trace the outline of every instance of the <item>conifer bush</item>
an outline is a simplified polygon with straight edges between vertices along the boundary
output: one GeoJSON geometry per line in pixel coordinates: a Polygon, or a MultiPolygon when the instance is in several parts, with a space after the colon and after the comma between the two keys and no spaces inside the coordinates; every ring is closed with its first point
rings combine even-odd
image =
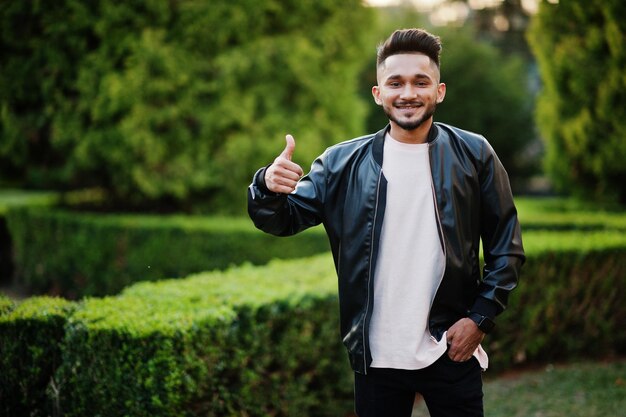
{"type": "Polygon", "coordinates": [[[546,164],[547,172],[554,184],[563,192],[599,201],[626,204],[626,140],[626,80],[623,75],[626,70],[626,46],[623,41],[626,35],[626,8],[621,0],[572,0],[557,2],[541,2],[538,13],[534,17],[527,33],[530,46],[536,57],[542,81],[542,89],[538,98],[536,116],[537,124],[546,144],[546,164]]]}
{"type": "Polygon", "coordinates": [[[41,189],[77,189],[96,186],[106,191],[108,205],[116,208],[195,207],[196,201],[212,210],[244,212],[246,187],[255,168],[264,165],[280,150],[286,133],[292,133],[300,139],[296,157],[309,162],[333,142],[362,133],[366,109],[358,93],[358,76],[364,62],[363,46],[374,15],[358,0],[327,0],[307,1],[293,0],[131,1],[104,0],[88,3],[77,0],[60,0],[52,2],[3,1],[0,17],[0,59],[2,63],[0,107],[0,177],[41,189]]]}

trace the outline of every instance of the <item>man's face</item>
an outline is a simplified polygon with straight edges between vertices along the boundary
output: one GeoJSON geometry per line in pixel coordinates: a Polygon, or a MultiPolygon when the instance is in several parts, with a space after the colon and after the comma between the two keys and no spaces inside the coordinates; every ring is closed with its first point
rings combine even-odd
{"type": "Polygon", "coordinates": [[[372,92],[376,103],[382,106],[391,122],[404,130],[412,131],[418,128],[426,121],[430,120],[435,111],[436,105],[442,102],[445,95],[445,84],[439,82],[440,76],[439,70],[434,62],[426,55],[419,53],[410,53],[389,56],[377,69],[378,86],[373,87],[372,92]]]}

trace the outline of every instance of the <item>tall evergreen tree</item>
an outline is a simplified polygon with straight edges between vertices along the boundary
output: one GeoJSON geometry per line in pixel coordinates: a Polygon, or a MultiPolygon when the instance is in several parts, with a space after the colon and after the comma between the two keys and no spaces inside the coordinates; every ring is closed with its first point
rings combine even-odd
{"type": "Polygon", "coordinates": [[[547,172],[559,190],[581,196],[591,197],[600,201],[626,203],[626,43],[626,3],[621,0],[568,0],[553,4],[543,1],[528,33],[528,38],[539,65],[543,87],[539,97],[536,112],[537,123],[546,142],[546,164],[547,172]]]}

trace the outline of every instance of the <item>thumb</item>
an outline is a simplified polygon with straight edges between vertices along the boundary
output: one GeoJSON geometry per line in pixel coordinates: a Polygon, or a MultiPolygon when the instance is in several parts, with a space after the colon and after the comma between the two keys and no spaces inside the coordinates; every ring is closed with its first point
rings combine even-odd
{"type": "Polygon", "coordinates": [[[295,140],[291,134],[287,134],[286,137],[286,145],[284,149],[281,154],[281,156],[285,157],[287,159],[291,160],[292,158],[293,153],[295,149],[295,140]]]}

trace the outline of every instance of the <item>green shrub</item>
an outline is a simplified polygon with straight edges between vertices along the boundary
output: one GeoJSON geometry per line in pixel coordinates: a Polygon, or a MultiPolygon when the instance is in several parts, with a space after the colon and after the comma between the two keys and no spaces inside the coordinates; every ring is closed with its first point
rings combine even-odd
{"type": "Polygon", "coordinates": [[[327,238],[321,229],[314,229],[300,235],[285,239],[259,233],[248,219],[207,217],[173,216],[108,215],[57,210],[12,210],[7,215],[8,225],[13,241],[15,264],[19,284],[34,293],[46,292],[76,298],[86,295],[104,295],[116,293],[136,281],[155,280],[185,276],[196,272],[219,269],[246,262],[263,265],[273,258],[296,258],[327,251],[329,247],[327,238]]]}
{"type": "Polygon", "coordinates": [[[3,66],[0,75],[0,175],[32,186],[61,188],[102,187],[116,203],[152,208],[159,203],[186,203],[203,198],[214,208],[243,212],[245,197],[244,189],[255,169],[273,159],[282,149],[286,129],[301,139],[296,157],[309,161],[331,143],[361,133],[366,109],[357,93],[357,78],[363,62],[362,44],[374,14],[358,0],[335,1],[263,0],[162,1],[140,0],[129,2],[102,0],[88,5],[78,0],[59,0],[52,2],[4,2],[0,18],[0,60],[3,66]]]}
{"type": "Polygon", "coordinates": [[[626,165],[624,161],[626,157],[626,80],[624,76],[626,69],[626,46],[623,41],[626,34],[626,9],[622,0],[570,0],[558,2],[541,2],[538,12],[534,17],[527,33],[529,44],[536,57],[542,80],[542,90],[538,98],[536,116],[537,125],[545,140],[546,154],[546,170],[552,181],[560,191],[598,201],[605,201],[626,204],[626,165]]]}
{"type": "Polygon", "coordinates": [[[337,404],[351,397],[350,371],[338,335],[336,285],[330,256],[323,255],[313,259],[272,263],[265,267],[245,266],[228,271],[201,274],[187,279],[137,284],[118,297],[86,300],[68,323],[62,366],[56,377],[63,387],[58,400],[66,416],[103,415],[161,416],[181,415],[225,416],[234,415],[263,416],[318,415],[338,416],[337,404]]]}
{"type": "Polygon", "coordinates": [[[0,215],[0,284],[3,285],[10,282],[13,275],[12,244],[10,234],[7,228],[5,216],[0,215]]]}
{"type": "Polygon", "coordinates": [[[28,391],[16,391],[6,409],[8,415],[18,410],[22,415],[48,415],[52,404],[54,413],[70,416],[103,415],[151,416],[192,415],[215,416],[239,415],[260,416],[264,415],[287,416],[293,415],[334,416],[350,408],[351,387],[348,363],[338,337],[336,285],[330,256],[324,255],[317,258],[290,262],[276,262],[258,269],[249,265],[223,272],[204,273],[187,279],[138,284],[119,296],[62,304],[76,307],[67,322],[53,321],[51,311],[56,299],[34,298],[26,301],[0,323],[0,341],[11,340],[11,344],[3,345],[2,388],[6,393],[37,368],[48,372],[36,381],[45,381],[44,385],[31,383],[28,391]],[[21,357],[30,358],[30,352],[47,346],[57,349],[46,356],[58,364],[58,349],[62,349],[62,365],[55,371],[37,362],[33,364],[16,361],[21,357]],[[50,322],[66,333],[63,341],[42,331],[50,322]],[[36,317],[39,331],[33,331],[21,316],[36,317]],[[44,402],[46,390],[50,399],[44,402]]]}
{"type": "Polygon", "coordinates": [[[587,203],[572,199],[560,198],[516,198],[516,204],[519,212],[520,222],[523,230],[583,230],[587,231],[596,230],[621,230],[626,231],[626,212],[609,207],[605,208],[595,203],[587,203]]]}
{"type": "Polygon", "coordinates": [[[495,331],[486,340],[492,368],[502,370],[518,364],[541,363],[584,357],[601,357],[609,355],[626,353],[626,333],[622,324],[626,321],[626,306],[623,301],[626,297],[626,234],[620,231],[606,232],[588,232],[574,231],[557,233],[544,231],[524,233],[524,241],[528,259],[523,268],[519,286],[512,294],[509,308],[498,321],[495,331]]]}
{"type": "Polygon", "coordinates": [[[15,302],[10,298],[0,293],[0,317],[7,314],[13,310],[15,306],[15,302]]]}
{"type": "Polygon", "coordinates": [[[7,416],[49,416],[53,408],[45,390],[57,387],[51,380],[54,371],[60,366],[62,343],[65,324],[75,305],[68,301],[57,298],[39,297],[31,298],[15,306],[8,299],[0,297],[0,399],[0,414],[7,416]]]}
{"type": "MultiPolygon", "coordinates": [[[[290,238],[278,238],[258,232],[247,218],[227,218],[174,215],[162,216],[103,214],[57,210],[14,209],[7,214],[19,284],[33,293],[46,292],[76,298],[86,295],[101,295],[115,294],[134,282],[186,276],[191,273],[228,267],[245,262],[263,264],[274,258],[286,259],[308,256],[328,250],[329,245],[321,227],[290,238]]],[[[605,230],[626,230],[626,215],[620,212],[613,212],[565,199],[535,199],[521,198],[517,200],[523,231],[547,230],[582,231],[605,230]]]]}
{"type": "Polygon", "coordinates": [[[59,194],[51,192],[42,192],[8,189],[4,189],[0,191],[0,284],[4,285],[11,283],[14,267],[12,257],[12,241],[6,223],[5,215],[8,210],[15,207],[24,207],[51,206],[55,204],[59,201],[59,194]]]}

